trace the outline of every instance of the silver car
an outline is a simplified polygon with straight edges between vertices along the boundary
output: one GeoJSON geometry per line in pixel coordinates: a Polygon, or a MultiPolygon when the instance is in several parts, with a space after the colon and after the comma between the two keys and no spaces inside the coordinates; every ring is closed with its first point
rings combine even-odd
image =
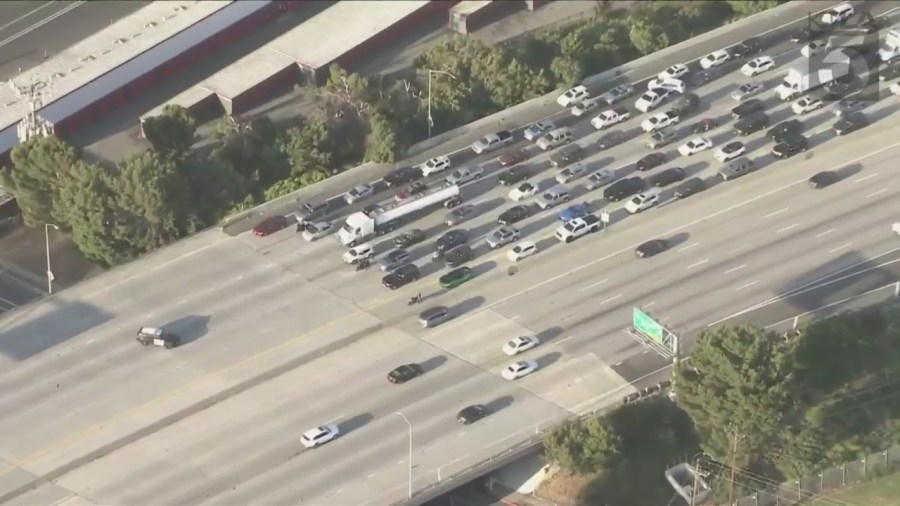
{"type": "Polygon", "coordinates": [[[563,169],[556,174],[555,179],[559,184],[565,184],[571,181],[579,178],[583,176],[587,173],[587,166],[583,164],[579,163],[563,169]]]}
{"type": "Polygon", "coordinates": [[[833,114],[839,118],[845,117],[850,114],[861,110],[869,106],[871,102],[857,99],[842,99],[834,107],[833,114]]]}
{"type": "Polygon", "coordinates": [[[541,120],[527,127],[524,131],[523,135],[526,140],[530,141],[534,141],[538,139],[546,133],[556,128],[556,126],[554,122],[550,120],[541,120]]]}
{"type": "Polygon", "coordinates": [[[405,249],[398,249],[389,252],[382,258],[377,263],[379,269],[383,272],[390,272],[410,262],[410,255],[405,249]]]}
{"type": "Polygon", "coordinates": [[[607,102],[610,106],[621,101],[630,96],[634,93],[634,88],[629,84],[621,84],[601,95],[601,98],[607,102]]]}
{"type": "Polygon", "coordinates": [[[587,190],[593,190],[604,186],[613,180],[615,174],[612,170],[606,169],[600,169],[589,176],[586,183],[584,185],[587,190]]]}
{"type": "Polygon", "coordinates": [[[496,249],[519,239],[520,232],[518,228],[511,226],[501,226],[490,233],[487,238],[487,243],[491,249],[496,249]]]}
{"type": "Polygon", "coordinates": [[[732,99],[739,102],[746,100],[757,95],[763,91],[764,87],[762,83],[752,81],[743,84],[730,94],[732,99]]]}
{"type": "Polygon", "coordinates": [[[471,218],[475,215],[477,209],[476,206],[469,204],[458,207],[446,215],[444,222],[449,226],[454,226],[464,222],[471,218]]]}

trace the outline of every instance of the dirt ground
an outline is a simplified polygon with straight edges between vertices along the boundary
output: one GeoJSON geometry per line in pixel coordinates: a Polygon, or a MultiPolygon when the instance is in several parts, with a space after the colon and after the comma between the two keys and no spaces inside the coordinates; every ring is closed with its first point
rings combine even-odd
{"type": "Polygon", "coordinates": [[[590,482],[592,478],[565,471],[560,471],[541,485],[536,492],[536,496],[561,506],[574,506],[578,505],[577,499],[585,488],[590,482]]]}

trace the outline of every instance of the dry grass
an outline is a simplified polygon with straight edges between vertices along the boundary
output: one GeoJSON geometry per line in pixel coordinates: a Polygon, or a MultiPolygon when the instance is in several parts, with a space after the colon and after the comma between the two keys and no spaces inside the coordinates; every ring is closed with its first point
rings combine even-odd
{"type": "Polygon", "coordinates": [[[579,497],[592,479],[591,477],[569,472],[570,471],[561,470],[548,480],[541,485],[536,492],[538,496],[559,505],[572,505],[576,504],[579,497]]]}

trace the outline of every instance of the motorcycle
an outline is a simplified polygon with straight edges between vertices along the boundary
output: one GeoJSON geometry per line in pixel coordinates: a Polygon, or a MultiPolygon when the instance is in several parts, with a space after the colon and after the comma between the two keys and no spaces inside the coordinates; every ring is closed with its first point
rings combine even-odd
{"type": "Polygon", "coordinates": [[[408,303],[409,306],[411,306],[419,303],[422,302],[422,298],[421,294],[418,294],[418,295],[411,297],[408,303]]]}
{"type": "Polygon", "coordinates": [[[296,227],[296,233],[301,233],[305,231],[309,225],[305,222],[299,222],[296,227]]]}
{"type": "Polygon", "coordinates": [[[357,272],[366,270],[368,269],[370,265],[369,260],[365,259],[362,259],[357,262],[356,266],[356,270],[357,272]]]}

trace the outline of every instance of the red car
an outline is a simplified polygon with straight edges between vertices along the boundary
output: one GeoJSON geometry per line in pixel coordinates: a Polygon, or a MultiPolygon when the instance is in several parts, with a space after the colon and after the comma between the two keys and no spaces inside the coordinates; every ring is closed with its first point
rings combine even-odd
{"type": "Polygon", "coordinates": [[[399,203],[405,200],[415,196],[419,196],[423,194],[427,191],[427,187],[424,183],[420,182],[415,182],[400,190],[396,192],[395,197],[395,201],[399,203]]]}
{"type": "Polygon", "coordinates": [[[267,218],[253,227],[253,233],[255,236],[262,237],[266,236],[281,230],[288,226],[288,221],[287,217],[278,215],[280,216],[272,216],[267,218]]]}
{"type": "Polygon", "coordinates": [[[517,164],[527,159],[527,154],[525,148],[520,150],[512,153],[507,153],[499,157],[499,161],[502,167],[509,167],[517,164]]]}

